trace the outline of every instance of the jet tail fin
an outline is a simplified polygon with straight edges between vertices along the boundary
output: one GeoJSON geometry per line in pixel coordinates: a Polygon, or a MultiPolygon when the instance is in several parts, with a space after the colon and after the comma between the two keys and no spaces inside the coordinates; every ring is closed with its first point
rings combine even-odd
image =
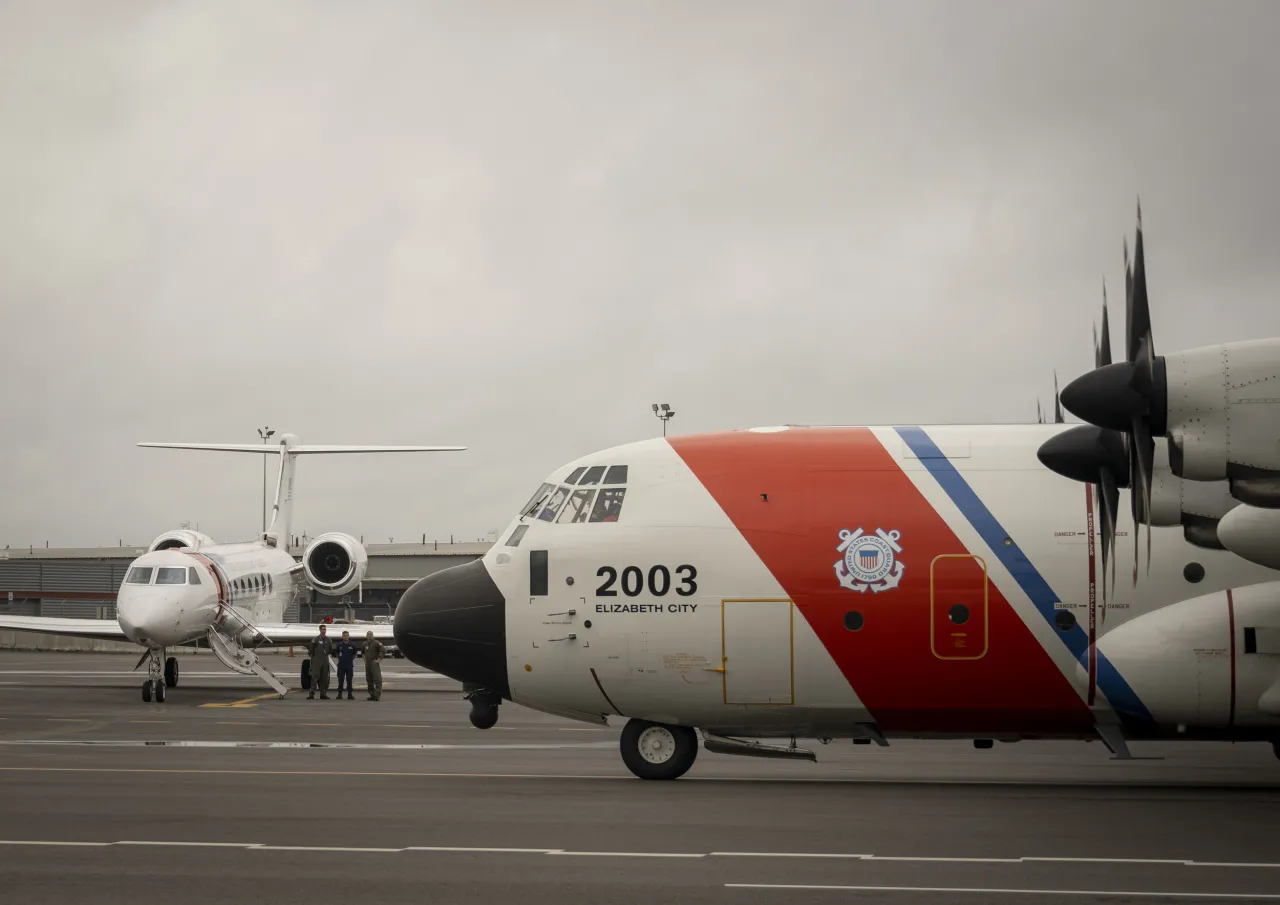
{"type": "Polygon", "coordinates": [[[466,446],[364,446],[342,445],[305,445],[297,443],[297,437],[291,434],[281,434],[278,444],[229,444],[161,443],[150,442],[138,443],[139,447],[252,453],[260,455],[280,455],[280,464],[270,524],[263,536],[263,540],[276,547],[284,548],[288,546],[291,536],[294,475],[297,455],[325,454],[463,451],[466,446]]]}

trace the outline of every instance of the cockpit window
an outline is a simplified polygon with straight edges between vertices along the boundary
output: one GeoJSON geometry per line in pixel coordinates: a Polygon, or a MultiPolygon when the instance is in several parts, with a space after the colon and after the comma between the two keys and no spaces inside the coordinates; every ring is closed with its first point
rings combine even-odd
{"type": "Polygon", "coordinates": [[[198,585],[202,583],[197,568],[192,566],[188,568],[188,582],[193,585],[198,585]]]}
{"type": "Polygon", "coordinates": [[[562,524],[575,524],[587,522],[588,517],[591,510],[591,501],[597,491],[593,489],[580,489],[575,491],[562,511],[558,521],[562,524]]]}
{"type": "Polygon", "coordinates": [[[555,486],[549,483],[543,483],[521,511],[521,517],[530,516],[537,512],[542,504],[553,490],[555,486]]]}
{"type": "Polygon", "coordinates": [[[126,580],[128,584],[145,585],[151,583],[153,571],[153,567],[134,567],[130,571],[126,580]]]}
{"type": "Polygon", "coordinates": [[[586,466],[580,466],[572,471],[565,481],[566,484],[573,485],[577,482],[578,478],[586,471],[586,466]]]}
{"type": "Polygon", "coordinates": [[[160,567],[157,571],[156,585],[181,585],[186,583],[186,568],[182,567],[160,567]]]}
{"type": "Polygon", "coordinates": [[[569,494],[569,488],[562,486],[556,488],[551,495],[546,505],[539,515],[539,519],[550,522],[554,520],[557,512],[569,494]]]}
{"type": "Polygon", "coordinates": [[[599,484],[605,471],[605,466],[593,466],[588,468],[585,474],[578,483],[580,486],[595,485],[599,484]]]}
{"type": "Polygon", "coordinates": [[[628,469],[628,465],[615,465],[609,467],[603,483],[607,485],[622,484],[627,483],[628,469]]]}
{"type": "Polygon", "coordinates": [[[616,522],[620,512],[626,488],[605,488],[600,491],[590,517],[590,522],[616,522]]]}
{"type": "Polygon", "coordinates": [[[506,541],[506,546],[513,547],[518,546],[522,538],[529,528],[528,524],[519,524],[513,531],[506,541]]]}

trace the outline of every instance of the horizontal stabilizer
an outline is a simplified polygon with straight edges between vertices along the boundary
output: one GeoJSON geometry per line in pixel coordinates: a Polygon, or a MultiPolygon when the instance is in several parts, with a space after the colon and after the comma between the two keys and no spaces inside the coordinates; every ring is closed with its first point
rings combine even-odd
{"type": "MultiPolygon", "coordinates": [[[[355,446],[333,445],[297,445],[289,448],[289,452],[296,455],[317,454],[449,451],[461,451],[467,448],[463,446],[355,446]]],[[[280,446],[263,444],[209,444],[187,443],[144,443],[138,443],[138,447],[239,452],[270,455],[279,455],[280,446]]]]}

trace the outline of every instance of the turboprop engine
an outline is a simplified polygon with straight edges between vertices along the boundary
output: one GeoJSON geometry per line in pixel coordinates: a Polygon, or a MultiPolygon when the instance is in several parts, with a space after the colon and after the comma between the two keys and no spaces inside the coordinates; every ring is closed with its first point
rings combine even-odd
{"type": "Polygon", "coordinates": [[[172,549],[183,549],[198,550],[204,547],[215,545],[213,539],[202,533],[186,529],[179,529],[164,533],[153,540],[149,547],[148,552],[172,549]]]}
{"type": "Polygon", "coordinates": [[[363,580],[367,567],[367,554],[365,548],[356,538],[342,532],[333,532],[321,535],[312,540],[305,549],[302,559],[303,568],[309,584],[323,593],[338,596],[354,590],[363,580]]]}

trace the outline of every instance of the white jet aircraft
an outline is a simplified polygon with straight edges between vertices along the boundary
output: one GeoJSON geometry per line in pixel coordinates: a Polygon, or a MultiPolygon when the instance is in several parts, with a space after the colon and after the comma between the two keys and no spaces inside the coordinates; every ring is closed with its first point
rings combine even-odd
{"type": "MultiPolygon", "coordinates": [[[[329,595],[347,594],[361,583],[367,568],[367,553],[358,539],[342,532],[323,533],[308,544],[299,563],[289,552],[297,456],[303,455],[403,452],[461,451],[463,446],[328,446],[299,444],[296,435],[283,434],[277,447],[251,444],[139,443],[145,447],[226,451],[279,456],[280,464],[270,525],[256,541],[219,545],[202,533],[184,529],[167,532],[154,539],[147,553],[133,561],[117,595],[117,620],[0,616],[0,628],[58,635],[134,642],[147,648],[138,664],[148,660],[148,678],[142,685],[143,701],[165,702],[167,689],[179,684],[178,660],[165,656],[168,648],[204,639],[220,662],[237,673],[258,676],[284,697],[289,687],[262,664],[254,649],[264,644],[302,644],[315,637],[317,625],[281,622],[286,606],[307,586],[329,595]]],[[[391,624],[360,626],[383,642],[394,642],[391,624]]],[[[308,686],[309,659],[302,662],[302,685],[308,686]]]]}

